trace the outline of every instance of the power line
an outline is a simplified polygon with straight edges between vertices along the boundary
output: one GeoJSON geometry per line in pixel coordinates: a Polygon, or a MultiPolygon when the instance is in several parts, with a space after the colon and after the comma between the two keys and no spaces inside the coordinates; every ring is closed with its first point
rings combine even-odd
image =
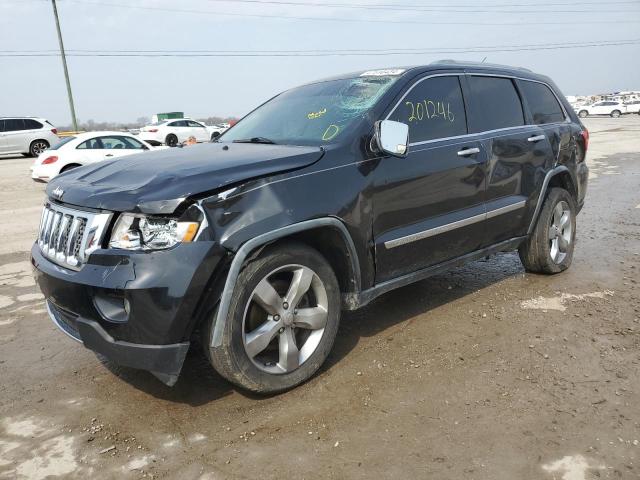
{"type": "MultiPolygon", "coordinates": [[[[267,54],[286,53],[367,53],[374,52],[403,53],[424,52],[431,51],[440,52],[445,47],[420,47],[416,48],[401,47],[397,48],[371,49],[354,48],[348,49],[319,49],[291,50],[281,49],[261,50],[257,49],[243,50],[197,49],[155,49],[151,50],[137,49],[64,49],[68,53],[138,53],[195,54],[200,53],[237,54],[250,53],[254,54],[261,53],[267,54]]],[[[566,46],[580,46],[594,44],[605,46],[610,44],[617,45],[621,42],[640,42],[640,39],[619,39],[617,40],[598,40],[578,42],[564,42],[537,44],[499,45],[488,45],[468,47],[456,47],[452,46],[446,47],[446,51],[466,51],[470,49],[482,49],[487,50],[505,48],[545,47],[566,46]]],[[[37,50],[6,50],[2,53],[41,53],[58,52],[54,49],[41,49],[37,50]]]]}
{"type": "MultiPolygon", "coordinates": [[[[434,21],[400,20],[382,20],[358,18],[289,16],[265,14],[258,14],[190,9],[185,9],[166,7],[136,5],[106,2],[84,0],[66,0],[67,3],[74,3],[84,5],[91,5],[165,12],[220,16],[229,16],[247,18],[254,18],[288,20],[298,20],[318,22],[376,23],[381,24],[397,24],[434,25],[434,21]]],[[[437,25],[463,25],[486,26],[508,26],[512,25],[521,27],[526,26],[555,25],[603,24],[607,23],[616,24],[631,24],[640,23],[640,19],[636,20],[603,20],[599,19],[591,21],[573,20],[569,22],[562,21],[556,22],[547,20],[538,22],[529,21],[525,22],[492,22],[466,21],[437,21],[437,25]]]]}
{"type": "MultiPolygon", "coordinates": [[[[454,48],[433,49],[431,48],[404,50],[364,50],[358,51],[354,50],[314,51],[270,51],[256,52],[248,51],[232,52],[208,51],[198,52],[160,51],[152,53],[129,51],[131,52],[71,53],[67,52],[67,56],[80,57],[145,57],[150,58],[167,57],[312,57],[347,56],[389,56],[427,54],[451,54],[495,52],[508,52],[554,50],[558,50],[578,48],[635,45],[640,45],[640,38],[630,40],[624,40],[600,42],[591,42],[567,44],[548,44],[501,46],[454,48]]],[[[39,53],[0,53],[0,57],[56,57],[60,54],[49,52],[39,53]]]]}
{"type": "MultiPolygon", "coordinates": [[[[469,10],[469,8],[478,8],[478,5],[429,5],[425,6],[401,4],[372,4],[354,3],[348,4],[342,3],[306,2],[287,0],[207,0],[211,2],[224,3],[236,3],[282,6],[323,7],[374,10],[391,11],[461,13],[547,13],[549,12],[538,10],[531,11],[523,10],[492,10],[495,8],[519,8],[533,6],[569,6],[574,5],[585,6],[585,3],[580,3],[531,4],[509,5],[510,4],[494,5],[481,5],[482,9],[476,10],[469,10]],[[464,10],[456,10],[456,8],[464,8],[464,10]]],[[[606,5],[596,2],[590,4],[605,7],[612,4],[631,4],[640,5],[637,1],[622,1],[618,2],[606,2],[606,5]]],[[[569,10],[553,10],[553,13],[594,13],[594,10],[580,10],[573,9],[569,10]]],[[[635,12],[640,10],[626,10],[623,12],[610,12],[617,13],[635,12]]]]}

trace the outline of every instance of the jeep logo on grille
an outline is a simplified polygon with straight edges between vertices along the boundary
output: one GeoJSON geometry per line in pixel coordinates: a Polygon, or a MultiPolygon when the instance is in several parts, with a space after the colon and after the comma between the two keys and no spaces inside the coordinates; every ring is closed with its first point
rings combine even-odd
{"type": "Polygon", "coordinates": [[[62,200],[63,194],[64,194],[64,190],[60,187],[56,187],[52,192],[52,196],[56,197],[58,200],[62,200]]]}

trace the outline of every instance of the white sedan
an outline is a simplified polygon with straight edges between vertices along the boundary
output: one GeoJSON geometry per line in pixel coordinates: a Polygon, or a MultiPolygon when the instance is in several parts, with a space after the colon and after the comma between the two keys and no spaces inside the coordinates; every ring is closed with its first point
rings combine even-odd
{"type": "Polygon", "coordinates": [[[218,130],[214,127],[210,127],[200,122],[190,119],[171,119],[158,122],[144,127],[140,130],[139,137],[153,145],[159,145],[163,144],[172,147],[184,142],[191,136],[195,137],[197,142],[208,142],[220,134],[213,134],[218,130]]]}
{"type": "Polygon", "coordinates": [[[91,164],[124,156],[143,152],[155,148],[146,142],[129,133],[128,132],[89,132],[67,137],[38,156],[34,161],[31,167],[31,176],[34,181],[47,182],[61,173],[80,166],[91,164]]]}

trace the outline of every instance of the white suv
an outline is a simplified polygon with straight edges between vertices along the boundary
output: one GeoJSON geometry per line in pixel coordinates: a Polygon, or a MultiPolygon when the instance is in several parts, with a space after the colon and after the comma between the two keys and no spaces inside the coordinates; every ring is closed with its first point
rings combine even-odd
{"type": "Polygon", "coordinates": [[[195,137],[197,142],[207,142],[213,139],[217,135],[214,135],[215,127],[210,127],[200,122],[190,119],[173,119],[161,121],[144,127],[140,130],[139,138],[153,145],[159,145],[164,144],[171,147],[175,146],[185,141],[191,136],[195,137]]]}
{"type": "Polygon", "coordinates": [[[622,114],[627,112],[625,105],[621,102],[615,101],[602,101],[589,105],[582,106],[577,109],[578,117],[584,118],[590,115],[608,115],[615,118],[620,117],[622,114]]]}
{"type": "Polygon", "coordinates": [[[0,154],[21,154],[36,157],[41,153],[52,145],[56,144],[60,140],[57,134],[57,129],[45,119],[32,117],[0,117],[0,154]]]}
{"type": "Polygon", "coordinates": [[[624,104],[626,108],[626,113],[635,113],[640,114],[640,100],[630,100],[632,101],[628,101],[624,104]]]}

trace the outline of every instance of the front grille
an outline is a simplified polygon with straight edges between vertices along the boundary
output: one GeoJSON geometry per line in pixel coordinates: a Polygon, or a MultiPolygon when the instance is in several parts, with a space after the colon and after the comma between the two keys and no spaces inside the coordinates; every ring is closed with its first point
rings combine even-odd
{"type": "Polygon", "coordinates": [[[41,251],[45,257],[58,264],[78,271],[85,262],[91,252],[100,247],[102,239],[111,217],[111,213],[99,213],[77,210],[51,203],[44,205],[37,241],[41,251]]]}

